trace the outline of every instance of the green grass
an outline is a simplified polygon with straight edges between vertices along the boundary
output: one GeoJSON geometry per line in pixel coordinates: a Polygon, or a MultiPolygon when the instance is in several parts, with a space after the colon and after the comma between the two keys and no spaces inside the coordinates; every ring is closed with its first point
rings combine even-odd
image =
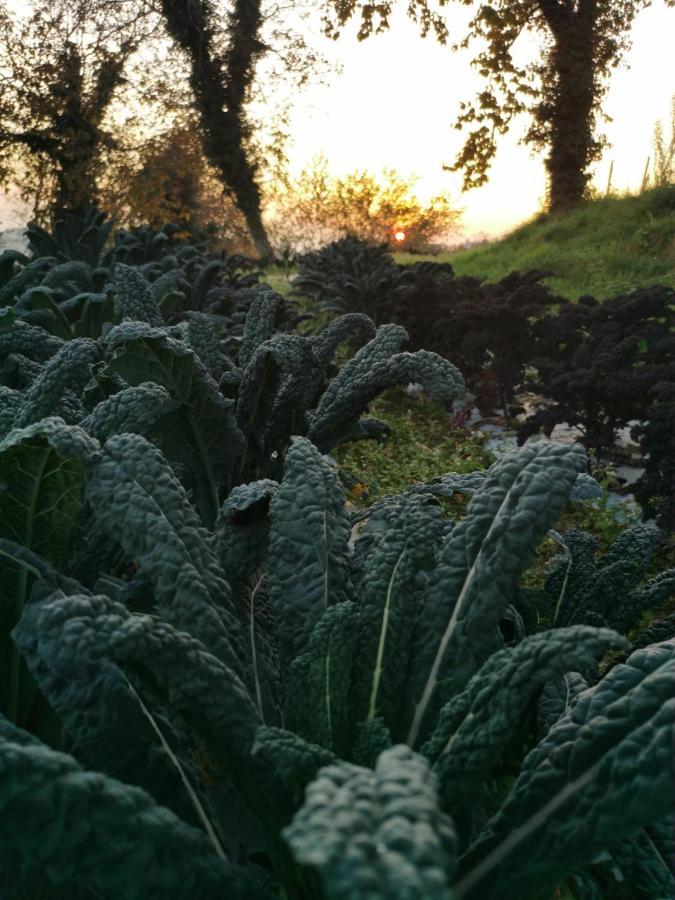
{"type": "Polygon", "coordinates": [[[284,297],[288,297],[292,288],[292,284],[289,280],[288,276],[293,274],[296,271],[294,267],[287,273],[284,267],[271,265],[265,271],[261,281],[269,285],[275,291],[284,297]]]}
{"type": "MultiPolygon", "coordinates": [[[[484,276],[491,281],[498,280],[514,270],[545,269],[554,274],[544,282],[556,293],[574,300],[586,293],[599,299],[653,284],[664,284],[675,288],[675,185],[648,191],[636,196],[615,196],[588,202],[578,209],[565,214],[539,216],[502,239],[470,250],[440,254],[433,258],[438,261],[450,261],[458,275],[484,276]]],[[[398,253],[398,262],[411,262],[421,258],[398,253]]]]}
{"type": "Polygon", "coordinates": [[[369,505],[385,495],[400,493],[414,483],[424,482],[448,472],[470,472],[487,468],[493,460],[492,455],[483,448],[483,438],[480,434],[450,427],[447,413],[429,400],[410,398],[403,389],[396,388],[388,391],[371,404],[368,414],[384,420],[393,431],[384,445],[373,441],[360,441],[338,448],[334,454],[347,481],[352,484],[350,499],[359,505],[369,505]]]}

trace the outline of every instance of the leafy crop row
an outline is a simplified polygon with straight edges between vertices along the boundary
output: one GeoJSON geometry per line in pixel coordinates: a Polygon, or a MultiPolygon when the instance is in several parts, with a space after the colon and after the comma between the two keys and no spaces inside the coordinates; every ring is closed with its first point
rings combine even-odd
{"type": "Polygon", "coordinates": [[[634,529],[600,561],[578,536],[564,536],[560,563],[540,593],[519,589],[520,577],[571,495],[587,487],[585,451],[579,446],[527,445],[481,473],[445,476],[356,512],[346,501],[329,450],[343,441],[382,434],[384,424],[360,417],[370,401],[389,384],[417,380],[444,404],[464,391],[458,369],[429,351],[400,352],[405,330],[349,313],[312,338],[276,329],[281,300],[266,288],[246,286],[244,325],[220,323],[215,314],[175,307],[170,322],[141,267],[126,261],[107,268],[102,290],[112,304],[96,338],[56,334],[21,317],[17,295],[1,321],[0,443],[0,894],[30,900],[187,897],[309,900],[551,898],[559,890],[624,900],[668,896],[675,886],[667,859],[672,825],[675,640],[666,618],[652,632],[655,642],[636,649],[618,632],[663,603],[674,573],[644,582],[657,530],[634,529]],[[447,519],[438,500],[457,491],[472,495],[465,519],[447,519]],[[337,346],[348,338],[361,345],[337,372],[332,364],[337,346]]]}
{"type": "Polygon", "coordinates": [[[598,302],[589,296],[572,303],[553,294],[540,283],[546,272],[513,273],[494,285],[473,277],[454,277],[449,264],[418,263],[414,266],[397,266],[386,252],[352,238],[339,241],[301,259],[294,290],[313,298],[330,312],[361,311],[380,321],[394,321],[406,327],[413,347],[425,347],[453,360],[463,373],[481,405],[493,403],[509,413],[517,390],[533,390],[549,399],[550,405],[529,415],[521,429],[521,440],[543,428],[548,432],[561,422],[579,427],[583,445],[598,458],[614,445],[619,429],[637,420],[644,450],[649,453],[649,471],[638,487],[638,496],[649,515],[658,514],[664,527],[675,528],[675,489],[671,461],[675,456],[675,430],[671,427],[675,376],[675,292],[667,287],[652,287],[598,302]]]}

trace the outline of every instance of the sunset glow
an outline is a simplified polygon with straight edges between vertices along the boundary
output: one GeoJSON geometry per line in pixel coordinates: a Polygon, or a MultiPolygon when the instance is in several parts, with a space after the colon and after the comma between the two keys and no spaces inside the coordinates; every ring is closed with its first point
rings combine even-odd
{"type": "MultiPolygon", "coordinates": [[[[501,140],[488,185],[462,195],[460,174],[444,171],[442,165],[452,161],[464,138],[451,127],[460,103],[482,87],[479,76],[470,64],[470,50],[451,51],[430,38],[420,39],[417,27],[407,20],[404,5],[392,15],[392,30],[359,43],[355,26],[345,29],[342,39],[333,43],[316,34],[317,45],[342,71],[323,84],[310,86],[301,92],[290,116],[293,138],[291,165],[298,170],[321,152],[327,156],[331,170],[341,175],[361,168],[375,172],[388,165],[405,175],[419,176],[419,191],[424,196],[447,190],[464,212],[461,220],[466,238],[499,235],[536,213],[543,205],[546,190],[543,158],[518,142],[527,125],[526,117],[516,123],[513,132],[501,140]],[[388,84],[389,73],[403,61],[415,77],[399,81],[394,92],[388,84]]],[[[610,143],[593,170],[596,189],[605,191],[610,166],[613,161],[612,187],[618,191],[638,191],[648,156],[653,158],[652,139],[655,120],[668,120],[673,81],[663,61],[671,58],[675,10],[661,0],[654,0],[653,5],[638,14],[631,32],[632,47],[625,62],[613,73],[603,107],[611,120],[600,124],[610,143]]],[[[540,43],[529,35],[518,42],[518,58],[522,63],[541,52],[540,43]]],[[[453,8],[448,18],[454,38],[462,37],[469,11],[453,8]]]]}
{"type": "Polygon", "coordinates": [[[395,232],[394,237],[396,241],[401,242],[405,240],[406,236],[405,232],[400,230],[395,232]]]}

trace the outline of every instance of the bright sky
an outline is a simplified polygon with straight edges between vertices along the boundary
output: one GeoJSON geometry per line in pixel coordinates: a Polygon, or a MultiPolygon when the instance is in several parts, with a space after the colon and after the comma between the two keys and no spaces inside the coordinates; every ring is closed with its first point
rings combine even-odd
{"type": "MultiPolygon", "coordinates": [[[[317,40],[325,55],[341,64],[344,71],[324,87],[313,87],[297,97],[290,128],[295,141],[290,156],[296,170],[318,153],[324,153],[335,172],[344,173],[361,167],[375,171],[391,166],[405,175],[418,175],[420,194],[448,190],[464,210],[463,222],[466,235],[499,234],[535,214],[541,206],[545,188],[543,163],[517,142],[525,128],[514,128],[513,134],[503,138],[487,186],[461,195],[461,175],[443,172],[442,165],[453,162],[463,136],[451,127],[462,99],[470,99],[480,80],[470,66],[471,51],[454,52],[437,44],[433,38],[421,39],[415,26],[402,13],[393,17],[390,31],[358,43],[351,33],[334,42],[317,40]]],[[[632,33],[633,47],[624,66],[613,74],[604,109],[614,120],[603,127],[612,145],[596,168],[595,185],[605,190],[610,164],[614,160],[612,184],[616,190],[639,190],[647,157],[651,154],[654,123],[661,118],[668,134],[671,96],[675,91],[675,11],[660,0],[637,17],[632,33]]],[[[466,11],[458,8],[445,14],[454,39],[463,37],[466,11]]],[[[524,55],[538,51],[532,40],[522,48],[524,55]]]]}

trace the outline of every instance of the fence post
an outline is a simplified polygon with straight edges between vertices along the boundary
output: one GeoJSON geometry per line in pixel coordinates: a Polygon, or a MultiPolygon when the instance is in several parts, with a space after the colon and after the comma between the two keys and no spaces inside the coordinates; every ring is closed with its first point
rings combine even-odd
{"type": "Polygon", "coordinates": [[[610,190],[613,171],[613,160],[611,160],[607,184],[606,190],[605,197],[608,197],[610,190]]]}
{"type": "Polygon", "coordinates": [[[648,173],[650,161],[650,156],[648,156],[645,166],[644,172],[640,189],[640,194],[646,190],[648,183],[648,173]]]}

